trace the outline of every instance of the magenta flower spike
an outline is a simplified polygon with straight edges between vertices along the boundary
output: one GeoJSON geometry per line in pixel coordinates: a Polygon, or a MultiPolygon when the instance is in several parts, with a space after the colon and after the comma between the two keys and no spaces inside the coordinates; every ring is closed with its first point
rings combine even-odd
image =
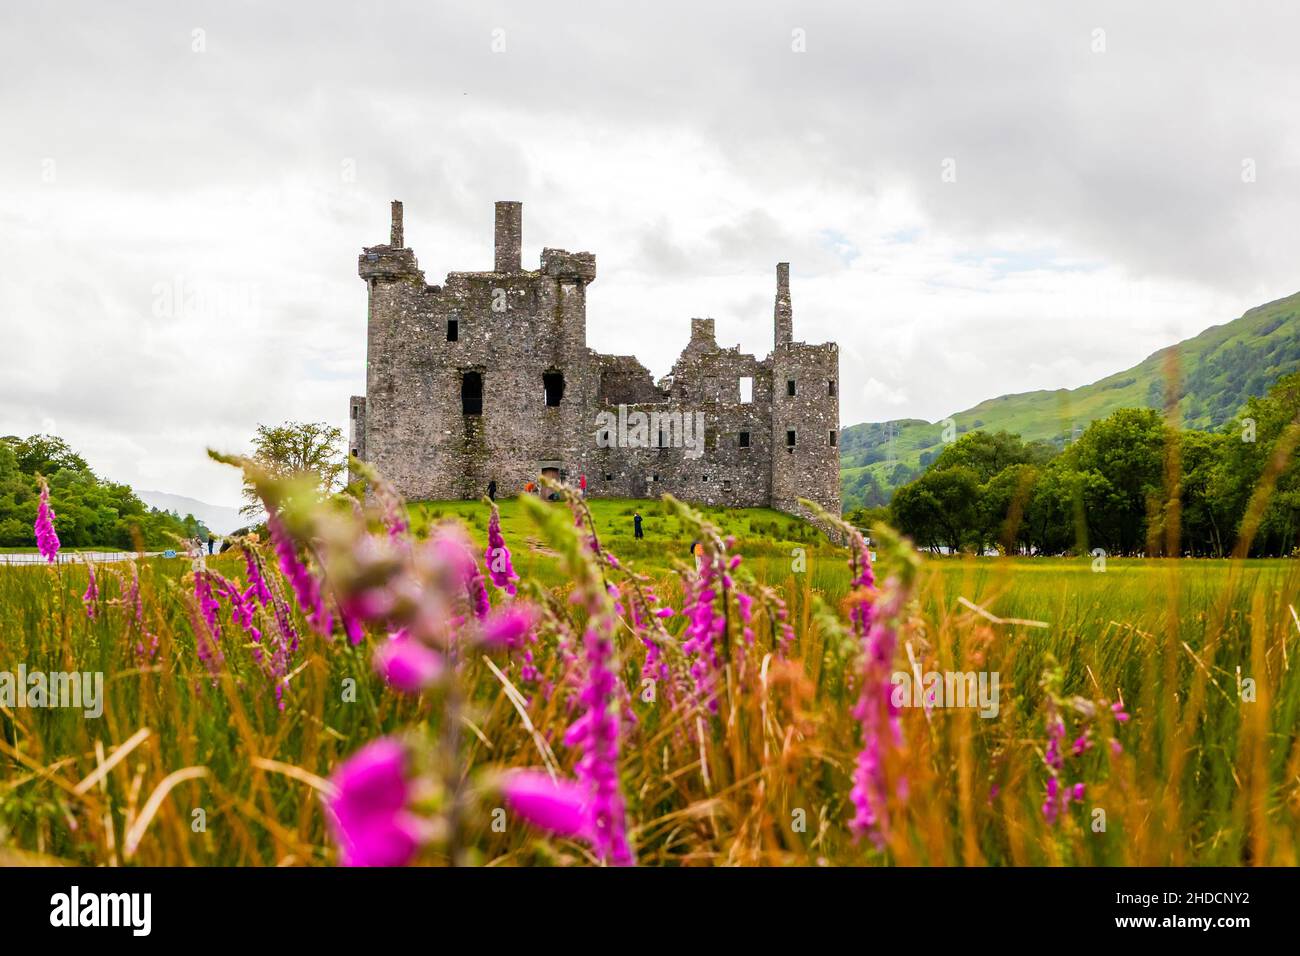
{"type": "Polygon", "coordinates": [[[515,583],[519,578],[512,565],[510,552],[501,533],[499,509],[493,504],[488,527],[488,546],[484,555],[484,560],[487,567],[489,576],[494,586],[512,596],[516,594],[516,587],[515,583]]]}
{"type": "Polygon", "coordinates": [[[279,560],[281,571],[290,583],[300,607],[315,630],[322,635],[328,635],[332,629],[332,617],[325,605],[319,583],[299,557],[297,547],[277,514],[268,510],[267,524],[279,560]]]}
{"type": "Polygon", "coordinates": [[[93,564],[87,561],[88,579],[88,586],[81,599],[85,608],[87,617],[92,620],[96,619],[97,609],[97,603],[99,596],[99,590],[93,564]]]}
{"type": "Polygon", "coordinates": [[[34,533],[39,553],[51,564],[55,562],[61,545],[53,523],[55,515],[49,504],[49,488],[45,478],[40,478],[41,489],[37,515],[34,525],[34,533]]]}

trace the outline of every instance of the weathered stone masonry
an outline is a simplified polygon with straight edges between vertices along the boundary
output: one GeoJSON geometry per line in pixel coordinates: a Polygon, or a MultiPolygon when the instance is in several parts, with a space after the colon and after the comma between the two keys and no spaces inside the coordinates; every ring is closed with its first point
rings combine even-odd
{"type": "Polygon", "coordinates": [[[413,252],[404,245],[402,204],[393,202],[390,243],[364,248],[358,270],[368,286],[367,395],[350,398],[350,451],[377,467],[409,499],[475,498],[495,479],[501,495],[514,494],[544,473],[575,482],[585,473],[590,496],[655,497],[667,491],[685,500],[719,505],[772,507],[798,514],[797,497],[807,497],[838,514],[838,347],[833,343],[811,345],[794,341],[788,263],[777,264],[773,353],[762,360],[716,343],[714,319],[692,319],[690,340],[669,374],[658,382],[635,357],[599,354],[586,346],[586,287],[596,276],[594,254],[545,248],[536,271],[521,268],[522,206],[516,202],[496,203],[494,271],[451,272],[441,286],[427,284],[413,252]],[[649,447],[627,447],[624,438],[637,439],[636,422],[645,421],[649,447]],[[602,430],[601,424],[619,416],[633,428],[602,430]],[[701,415],[705,434],[697,436],[690,427],[701,415]]]}

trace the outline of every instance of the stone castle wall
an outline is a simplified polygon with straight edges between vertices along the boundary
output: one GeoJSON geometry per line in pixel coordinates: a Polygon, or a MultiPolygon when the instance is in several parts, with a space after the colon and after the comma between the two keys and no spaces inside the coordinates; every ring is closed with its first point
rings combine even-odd
{"type": "Polygon", "coordinates": [[[496,480],[501,495],[513,494],[544,472],[576,483],[583,474],[593,496],[652,497],[668,492],[690,501],[731,506],[771,506],[798,514],[797,497],[809,497],[838,514],[838,348],[794,342],[787,264],[779,265],[772,355],[762,359],[716,344],[713,319],[692,319],[690,340],[668,376],[657,383],[635,357],[603,355],[586,347],[586,287],[597,276],[594,255],[544,248],[538,270],[521,268],[522,210],[520,203],[497,203],[494,271],[450,273],[442,286],[428,285],[412,251],[404,246],[401,204],[394,202],[390,243],[364,249],[358,271],[368,285],[367,394],[350,401],[350,451],[376,466],[409,499],[473,498],[483,494],[489,480],[496,480]]]}

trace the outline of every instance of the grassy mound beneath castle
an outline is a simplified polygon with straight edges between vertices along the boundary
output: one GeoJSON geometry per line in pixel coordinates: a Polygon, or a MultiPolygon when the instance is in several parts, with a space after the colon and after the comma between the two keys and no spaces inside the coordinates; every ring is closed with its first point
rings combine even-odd
{"type": "MultiPolygon", "coordinates": [[[[654,499],[594,498],[587,499],[602,543],[618,556],[636,559],[639,566],[672,567],[672,558],[688,560],[693,535],[668,505],[654,499]],[[644,539],[635,540],[633,517],[638,512],[642,515],[644,539]]],[[[805,520],[768,508],[701,507],[697,508],[726,535],[734,535],[739,550],[748,556],[790,557],[793,550],[800,547],[806,552],[832,549],[824,534],[805,520]]],[[[440,520],[454,518],[464,522],[477,542],[486,545],[488,511],[479,501],[441,500],[411,503],[410,509],[414,528],[420,534],[440,520]]],[[[497,500],[506,545],[517,555],[536,550],[536,526],[525,516],[517,498],[504,498],[497,500]]]]}

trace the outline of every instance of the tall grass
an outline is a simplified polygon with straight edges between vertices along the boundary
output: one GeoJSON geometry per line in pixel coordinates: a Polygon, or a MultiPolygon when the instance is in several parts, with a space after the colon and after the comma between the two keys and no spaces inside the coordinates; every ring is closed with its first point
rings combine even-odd
{"type": "MultiPolygon", "coordinates": [[[[715,512],[710,518],[733,534],[755,580],[782,591],[796,640],[783,658],[768,628],[758,627],[753,650],[729,657],[717,718],[704,722],[688,701],[642,683],[642,643],[627,628],[617,648],[634,723],[622,742],[621,773],[632,841],[642,865],[976,865],[1295,864],[1300,806],[1300,674],[1294,606],[1300,572],[1292,561],[1111,560],[1100,573],[1086,560],[976,559],[927,561],[901,627],[899,669],[999,672],[998,716],[983,720],[974,709],[908,708],[902,714],[903,741],[889,768],[907,791],[891,793],[889,834],[884,849],[850,838],[849,777],[861,742],[850,710],[858,692],[855,643],[844,624],[849,578],[845,553],[767,524],[774,519],[715,512]],[[1047,708],[1059,700],[1071,731],[1092,720],[1097,745],[1065,762],[1070,781],[1085,782],[1084,796],[1053,826],[1043,814],[1047,708]],[[1108,706],[1121,701],[1131,720],[1117,724],[1108,706]]],[[[436,735],[441,712],[432,696],[398,696],[374,674],[367,645],[304,635],[280,708],[238,629],[227,628],[219,673],[211,674],[196,652],[188,560],[140,561],[145,627],[160,638],[156,658],[140,660],[135,615],[110,604],[122,588],[107,565],[99,567],[102,595],[95,620],[83,612],[84,567],[0,568],[0,670],[103,671],[107,685],[103,717],[87,720],[79,710],[0,708],[0,862],[174,865],[307,865],[333,862],[320,796],[336,764],[374,737],[417,729],[436,735]]],[[[491,865],[593,862],[588,850],[500,817],[489,770],[540,765],[539,744],[505,689],[518,681],[518,663],[473,656],[463,662],[465,779],[472,796],[464,821],[469,861],[491,865]]],[[[673,563],[686,561],[693,529],[653,503],[639,502],[649,538],[634,542],[628,503],[595,501],[596,528],[607,548],[654,580],[661,600],[680,608],[681,588],[673,563]]],[[[502,503],[503,529],[528,596],[562,605],[570,587],[549,541],[509,502],[502,503]]],[[[532,693],[525,713],[568,770],[574,757],[559,743],[573,716],[563,694],[532,693]]],[[[418,530],[437,517],[465,516],[481,543],[487,519],[481,506],[450,502],[413,509],[418,530]]],[[[545,680],[562,685],[564,664],[552,646],[542,646],[536,660],[545,680]]],[[[209,565],[233,580],[242,578],[243,560],[221,555],[209,565]]]]}

